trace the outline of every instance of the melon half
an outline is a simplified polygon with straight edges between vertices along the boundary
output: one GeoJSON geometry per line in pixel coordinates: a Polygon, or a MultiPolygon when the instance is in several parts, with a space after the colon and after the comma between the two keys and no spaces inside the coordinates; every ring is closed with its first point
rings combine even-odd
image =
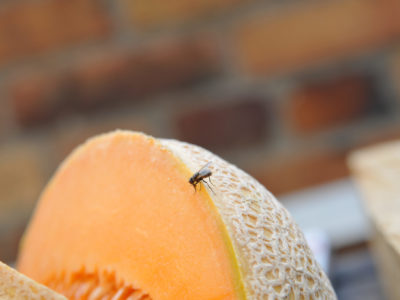
{"type": "Polygon", "coordinates": [[[156,139],[140,133],[125,131],[117,131],[92,138],[73,152],[60,167],[44,191],[22,242],[18,263],[18,270],[72,299],[337,299],[328,279],[314,258],[301,232],[288,213],[269,192],[252,177],[208,151],[193,145],[173,140],[156,139]],[[212,162],[212,191],[201,182],[195,190],[187,180],[207,162],[212,162]]]}

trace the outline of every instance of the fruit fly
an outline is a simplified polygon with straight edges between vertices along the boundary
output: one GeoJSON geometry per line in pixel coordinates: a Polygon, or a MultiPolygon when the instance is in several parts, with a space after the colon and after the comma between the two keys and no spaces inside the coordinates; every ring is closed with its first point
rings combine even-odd
{"type": "MultiPolygon", "coordinates": [[[[213,162],[209,162],[203,166],[200,170],[193,174],[193,175],[189,180],[189,182],[194,188],[196,192],[196,185],[202,181],[210,188],[213,193],[215,193],[214,192],[208,183],[203,179],[208,178],[209,178],[211,184],[211,177],[210,177],[212,174],[211,170],[208,168],[211,164],[213,162]]],[[[201,190],[201,185],[200,188],[201,190]]]]}

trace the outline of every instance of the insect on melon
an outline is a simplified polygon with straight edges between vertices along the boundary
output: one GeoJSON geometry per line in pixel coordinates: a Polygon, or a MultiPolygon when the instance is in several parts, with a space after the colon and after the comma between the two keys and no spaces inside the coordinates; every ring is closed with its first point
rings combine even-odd
{"type": "Polygon", "coordinates": [[[208,151],[193,145],[173,140],[157,139],[136,132],[116,131],[92,138],[74,151],[59,168],[44,191],[25,235],[18,261],[18,270],[72,299],[158,299],[337,299],[329,281],[313,257],[302,233],[289,214],[275,198],[252,177],[208,151]],[[201,182],[202,188],[195,191],[187,179],[211,160],[213,193],[201,182]]]}

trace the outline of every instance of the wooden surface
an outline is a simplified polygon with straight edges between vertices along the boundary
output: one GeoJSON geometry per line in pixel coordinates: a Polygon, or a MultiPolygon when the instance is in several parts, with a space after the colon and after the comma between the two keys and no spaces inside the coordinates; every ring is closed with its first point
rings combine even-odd
{"type": "Polygon", "coordinates": [[[369,216],[373,230],[372,233],[371,247],[375,255],[383,286],[388,299],[400,299],[400,192],[400,141],[383,144],[358,151],[352,154],[349,160],[349,164],[361,194],[366,211],[369,216]]]}

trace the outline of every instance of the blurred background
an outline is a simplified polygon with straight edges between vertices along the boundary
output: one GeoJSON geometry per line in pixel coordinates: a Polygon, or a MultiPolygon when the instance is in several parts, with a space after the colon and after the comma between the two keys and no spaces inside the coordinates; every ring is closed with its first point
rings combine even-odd
{"type": "Polygon", "coordinates": [[[137,130],[159,137],[175,138],[206,147],[254,176],[282,201],[314,242],[333,251],[327,257],[330,277],[340,299],[383,299],[379,277],[367,246],[369,229],[357,191],[349,178],[346,157],[354,149],[400,137],[400,2],[396,0],[305,0],[301,1],[221,0],[164,1],[160,0],[86,0],[1,0],[0,8],[0,260],[11,262],[15,260],[19,241],[40,192],[57,167],[73,148],[92,135],[118,128],[137,130]]]}

